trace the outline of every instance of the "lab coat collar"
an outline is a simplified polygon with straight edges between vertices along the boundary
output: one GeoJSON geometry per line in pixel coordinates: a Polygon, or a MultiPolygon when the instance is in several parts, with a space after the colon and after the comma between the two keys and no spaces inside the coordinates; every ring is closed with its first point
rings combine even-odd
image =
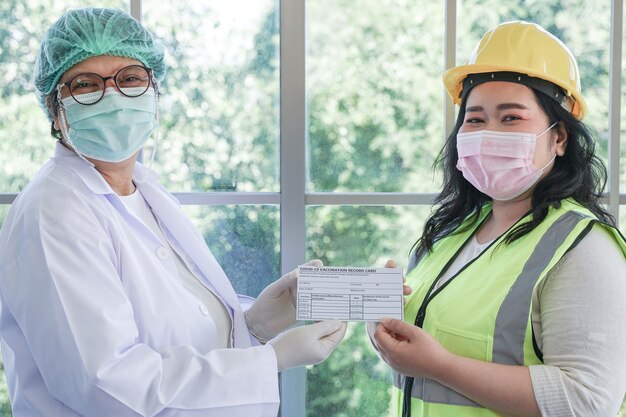
{"type": "MultiPolygon", "coordinates": [[[[67,148],[59,141],[57,141],[53,158],[59,163],[67,167],[76,173],[93,193],[98,194],[115,194],[115,192],[100,173],[92,166],[87,163],[82,159],[78,157],[74,151],[67,148]]],[[[133,173],[133,180],[137,185],[147,181],[158,180],[159,175],[150,169],[136,161],[133,173]]]]}

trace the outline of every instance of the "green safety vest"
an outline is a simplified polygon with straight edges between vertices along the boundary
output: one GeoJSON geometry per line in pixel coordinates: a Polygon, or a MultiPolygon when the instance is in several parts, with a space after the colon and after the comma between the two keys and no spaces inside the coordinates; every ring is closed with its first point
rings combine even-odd
{"type": "MultiPolygon", "coordinates": [[[[405,320],[422,328],[437,339],[446,349],[455,354],[484,361],[513,365],[530,365],[542,363],[539,350],[534,344],[531,317],[531,300],[535,288],[562,257],[590,231],[594,224],[602,224],[612,233],[626,255],[626,241],[617,229],[599,222],[591,212],[571,200],[564,200],[558,209],[551,208],[546,218],[528,234],[509,244],[502,243],[505,234],[494,241],[478,256],[436,291],[431,289],[463,247],[474,235],[491,210],[490,203],[483,207],[477,223],[468,230],[450,235],[436,242],[431,253],[427,254],[407,275],[407,283],[414,289],[405,306],[405,320]]],[[[411,378],[394,372],[394,386],[392,396],[394,415],[402,417],[404,401],[411,417],[489,417],[498,415],[455,391],[433,380],[422,378],[411,378]]],[[[531,220],[529,215],[517,223],[531,220]]]]}

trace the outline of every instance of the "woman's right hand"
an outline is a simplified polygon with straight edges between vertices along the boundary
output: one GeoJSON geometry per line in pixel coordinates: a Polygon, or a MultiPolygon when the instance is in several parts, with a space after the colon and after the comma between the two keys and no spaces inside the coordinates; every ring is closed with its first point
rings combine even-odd
{"type": "Polygon", "coordinates": [[[346,323],[336,320],[329,320],[294,328],[282,333],[268,343],[274,348],[277,359],[278,371],[280,372],[286,369],[319,363],[323,361],[332,353],[342,340],[346,332],[347,327],[346,323]]]}

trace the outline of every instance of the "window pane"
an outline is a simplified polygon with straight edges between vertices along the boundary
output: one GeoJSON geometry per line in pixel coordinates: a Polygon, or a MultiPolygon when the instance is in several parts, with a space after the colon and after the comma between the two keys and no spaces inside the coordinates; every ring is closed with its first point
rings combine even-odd
{"type": "Polygon", "coordinates": [[[368,0],[358,2],[347,0],[310,0],[306,2],[307,24],[307,79],[309,191],[352,191],[421,192],[437,190],[440,180],[433,181],[432,163],[443,142],[443,104],[444,92],[441,76],[443,61],[444,7],[440,1],[368,0]]]}
{"type": "Polygon", "coordinates": [[[468,57],[482,35],[492,27],[500,23],[512,20],[525,20],[539,24],[564,42],[572,51],[577,60],[579,68],[583,95],[588,105],[588,113],[584,121],[595,130],[598,143],[597,153],[607,163],[609,82],[608,73],[610,58],[610,7],[601,7],[598,0],[583,2],[565,2],[561,0],[551,0],[538,2],[489,0],[460,0],[458,14],[464,18],[458,20],[457,43],[457,64],[462,64],[468,57]]]}
{"type": "Polygon", "coordinates": [[[39,107],[35,98],[32,77],[35,59],[41,39],[46,29],[68,9],[98,5],[100,7],[110,6],[126,9],[128,1],[118,0],[92,0],[88,1],[78,0],[1,0],[0,5],[0,71],[0,165],[0,192],[18,192],[23,188],[41,165],[52,154],[54,140],[50,134],[50,124],[39,107]]]}
{"type": "MultiPolygon", "coordinates": [[[[307,208],[307,259],[321,259],[325,265],[346,266],[383,266],[387,259],[393,259],[405,270],[410,248],[419,236],[430,207],[424,206],[388,207],[324,206],[307,208]]],[[[328,360],[307,370],[306,395],[307,416],[376,417],[387,415],[390,403],[391,374],[387,365],[380,361],[372,348],[363,323],[350,323],[345,339],[328,360]]]]}
{"type": "Polygon", "coordinates": [[[189,215],[204,237],[205,241],[220,264],[233,285],[237,293],[255,297],[270,283],[279,277],[280,268],[279,251],[280,242],[279,235],[279,212],[276,206],[230,206],[183,206],[184,211],[189,215]]]}
{"type": "Polygon", "coordinates": [[[145,24],[163,41],[166,47],[168,68],[161,92],[161,115],[160,140],[155,166],[167,187],[172,191],[214,190],[225,191],[278,191],[279,87],[278,0],[243,0],[200,2],[176,2],[161,0],[144,3],[145,24]]]}
{"type": "Polygon", "coordinates": [[[4,365],[2,360],[0,358],[0,414],[4,417],[8,417],[12,415],[11,405],[10,400],[6,377],[4,370],[4,365]]]}
{"type": "Polygon", "coordinates": [[[622,205],[621,207],[620,205],[619,218],[619,228],[621,232],[625,237],[626,235],[626,206],[622,205]]]}

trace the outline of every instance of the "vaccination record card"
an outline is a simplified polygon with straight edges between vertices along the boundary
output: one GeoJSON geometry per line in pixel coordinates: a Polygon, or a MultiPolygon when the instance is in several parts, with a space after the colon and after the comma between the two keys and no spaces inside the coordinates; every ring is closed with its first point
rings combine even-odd
{"type": "Polygon", "coordinates": [[[379,321],[384,317],[403,319],[403,281],[402,268],[370,268],[348,267],[320,267],[301,265],[298,269],[297,302],[297,320],[322,320],[335,319],[345,321],[379,321]]]}

